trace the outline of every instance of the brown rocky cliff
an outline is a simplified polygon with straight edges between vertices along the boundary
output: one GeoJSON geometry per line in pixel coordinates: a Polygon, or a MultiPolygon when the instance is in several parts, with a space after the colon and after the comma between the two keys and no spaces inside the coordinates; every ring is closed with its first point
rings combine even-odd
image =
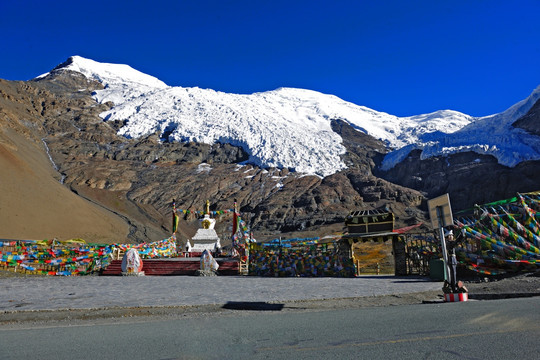
{"type": "Polygon", "coordinates": [[[110,242],[126,238],[128,227],[124,220],[99,205],[81,198],[60,183],[61,176],[54,169],[48,157],[46,147],[41,138],[45,134],[44,119],[41,114],[44,103],[55,101],[53,95],[45,91],[22,82],[9,82],[0,80],[0,169],[0,238],[13,239],[61,239],[82,238],[97,242],[110,242]]]}

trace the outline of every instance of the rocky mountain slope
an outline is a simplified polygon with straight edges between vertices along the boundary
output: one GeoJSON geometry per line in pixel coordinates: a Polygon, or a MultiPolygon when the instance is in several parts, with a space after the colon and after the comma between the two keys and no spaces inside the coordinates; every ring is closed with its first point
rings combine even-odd
{"type": "MultiPolygon", "coordinates": [[[[481,204],[512,197],[518,192],[522,193],[540,190],[540,161],[536,160],[523,161],[512,167],[501,165],[494,156],[467,151],[446,156],[423,158],[421,150],[413,150],[406,159],[387,171],[375,170],[377,175],[397,184],[420,191],[429,199],[445,193],[449,193],[453,209],[460,210],[470,208],[475,204],[481,204]]],[[[511,124],[512,128],[523,130],[532,137],[540,136],[540,99],[526,113],[511,124]]],[[[501,135],[482,129],[487,132],[487,136],[497,137],[501,135]]]]}
{"type": "MultiPolygon", "coordinates": [[[[123,218],[114,214],[95,203],[85,200],[60,183],[61,176],[52,166],[42,139],[48,135],[45,123],[46,113],[56,107],[63,108],[65,104],[47,90],[22,82],[8,82],[0,79],[0,238],[24,239],[83,238],[98,242],[107,242],[111,239],[124,238],[128,232],[128,226],[123,218]]],[[[78,107],[85,102],[75,98],[69,105],[78,107]]]]}
{"type": "MultiPolygon", "coordinates": [[[[44,176],[35,177],[35,182],[27,187],[13,188],[14,206],[2,208],[0,238],[82,237],[90,241],[153,241],[169,236],[172,198],[183,209],[202,210],[206,199],[211,199],[211,210],[231,209],[236,198],[243,216],[253,229],[254,235],[262,239],[289,232],[308,235],[320,235],[343,230],[343,219],[351,209],[389,207],[397,214],[400,225],[414,223],[424,216],[418,208],[423,198],[421,193],[390,183],[371,174],[371,170],[386,149],[381,142],[351,129],[350,125],[334,120],[333,127],[347,138],[346,144],[351,150],[346,157],[351,168],[324,178],[293,173],[286,169],[269,168],[264,169],[251,165],[238,165],[248,158],[242,148],[224,144],[163,142],[156,133],[135,140],[116,135],[121,122],[105,122],[98,115],[111,107],[111,103],[97,104],[90,94],[102,86],[75,72],[58,71],[36,81],[20,82],[4,81],[0,83],[2,139],[12,139],[10,131],[25,137],[19,142],[32,144],[34,153],[42,157],[41,165],[49,168],[48,178],[57,188],[69,189],[77,200],[109,212],[98,216],[105,221],[121,221],[114,234],[104,231],[108,227],[93,221],[95,234],[71,227],[71,233],[61,232],[57,228],[75,223],[88,216],[82,207],[82,213],[65,212],[54,203],[33,203],[19,197],[20,193],[39,191],[44,176]],[[32,218],[48,213],[55,216],[57,225],[48,229],[44,224],[39,228],[21,227],[21,222],[4,221],[17,216],[24,219],[29,209],[33,209],[32,218]],[[47,165],[47,151],[52,161],[47,165]]],[[[193,215],[182,219],[180,237],[192,237],[198,224],[193,215]]],[[[4,146],[2,160],[14,155],[21,157],[21,163],[30,162],[17,148],[4,146]]],[[[227,236],[230,226],[230,218],[223,214],[217,233],[227,236]]],[[[10,177],[15,184],[26,178],[10,171],[10,177]]],[[[49,201],[54,195],[48,187],[43,193],[49,201]]],[[[58,199],[65,204],[71,204],[73,199],[58,199]]]]}
{"type": "MultiPolygon", "coordinates": [[[[96,92],[105,87],[99,81],[63,64],[46,75],[29,82],[0,81],[0,160],[2,167],[2,184],[11,184],[2,188],[2,204],[0,208],[0,238],[84,238],[89,241],[121,242],[130,241],[155,241],[169,236],[172,198],[180,209],[201,210],[206,199],[211,200],[211,210],[229,210],[237,198],[241,212],[257,238],[262,240],[279,236],[319,236],[342,231],[344,218],[350,210],[386,208],[396,213],[398,227],[425,221],[425,199],[449,192],[454,210],[510,196],[518,192],[538,190],[539,161],[523,162],[512,168],[499,164],[492,155],[480,155],[470,152],[423,159],[419,150],[413,150],[404,161],[385,171],[381,170],[383,159],[389,151],[388,140],[378,139],[359,129],[359,125],[338,116],[329,119],[329,131],[341,138],[340,170],[323,177],[292,171],[288,168],[257,165],[248,149],[240,143],[219,142],[210,144],[192,141],[177,142],[174,135],[175,129],[166,120],[162,129],[155,129],[136,138],[119,135],[126,124],[126,118],[111,116],[121,111],[113,101],[126,101],[113,96],[96,100],[96,92]],[[21,170],[29,167],[40,174],[29,174],[21,170]],[[111,115],[104,121],[103,114],[111,115]]],[[[198,225],[196,216],[186,214],[180,225],[180,238],[192,237],[198,225]]],[[[533,133],[537,127],[533,107],[517,125],[533,133]]],[[[217,232],[225,238],[230,232],[230,214],[219,215],[217,232]]],[[[439,114],[421,119],[430,126],[440,123],[439,114]]],[[[470,123],[470,119],[452,113],[456,120],[470,123]]],[[[152,86],[169,91],[156,81],[152,86]]],[[[146,97],[144,90],[135,97],[146,97]]]]}

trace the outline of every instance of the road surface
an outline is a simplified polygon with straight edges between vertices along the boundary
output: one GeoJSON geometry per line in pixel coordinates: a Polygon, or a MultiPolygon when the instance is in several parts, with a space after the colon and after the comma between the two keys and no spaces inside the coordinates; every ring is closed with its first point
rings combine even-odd
{"type": "Polygon", "coordinates": [[[402,359],[488,359],[538,358],[540,331],[540,313],[538,309],[538,297],[456,303],[438,303],[350,309],[313,309],[269,307],[256,310],[230,310],[212,313],[183,314],[152,317],[118,318],[37,323],[26,322],[0,326],[0,359],[84,359],[109,358],[134,360],[139,359],[402,359]]]}

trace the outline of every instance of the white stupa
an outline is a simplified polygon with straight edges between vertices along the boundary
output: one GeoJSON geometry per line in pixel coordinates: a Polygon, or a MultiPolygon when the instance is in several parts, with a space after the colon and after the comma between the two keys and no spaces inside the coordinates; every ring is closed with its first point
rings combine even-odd
{"type": "Polygon", "coordinates": [[[204,215],[201,221],[201,226],[191,240],[192,247],[190,252],[203,252],[204,250],[208,250],[215,254],[221,247],[220,243],[220,239],[216,232],[214,228],[215,226],[216,220],[210,217],[209,205],[209,201],[207,199],[206,206],[206,210],[204,215]]]}

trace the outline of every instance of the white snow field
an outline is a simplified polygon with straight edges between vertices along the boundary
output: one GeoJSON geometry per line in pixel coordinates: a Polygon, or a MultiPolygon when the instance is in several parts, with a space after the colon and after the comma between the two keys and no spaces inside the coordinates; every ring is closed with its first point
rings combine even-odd
{"type": "Polygon", "coordinates": [[[332,119],[341,119],[360,131],[383,141],[392,149],[383,162],[383,167],[388,170],[404,159],[412,149],[423,149],[422,158],[465,151],[494,155],[501,164],[512,167],[524,160],[540,159],[540,138],[526,133],[522,130],[513,128],[511,124],[526,113],[540,97],[540,86],[527,98],[502,113],[483,117],[473,117],[456,111],[446,110],[409,117],[399,117],[347,102],[335,96],[304,89],[286,88],[246,95],[225,93],[201,88],[169,86],[156,78],[142,73],[126,65],[101,63],[74,55],[65,69],[79,72],[91,79],[101,82],[106,88],[95,93],[95,100],[101,102],[112,101],[116,106],[100,115],[103,119],[126,121],[118,133],[131,139],[155,133],[165,134],[169,141],[193,141],[211,144],[218,142],[240,146],[250,154],[249,162],[262,167],[288,168],[300,173],[325,177],[347,167],[340,157],[345,151],[341,137],[330,129],[332,119]]]}

